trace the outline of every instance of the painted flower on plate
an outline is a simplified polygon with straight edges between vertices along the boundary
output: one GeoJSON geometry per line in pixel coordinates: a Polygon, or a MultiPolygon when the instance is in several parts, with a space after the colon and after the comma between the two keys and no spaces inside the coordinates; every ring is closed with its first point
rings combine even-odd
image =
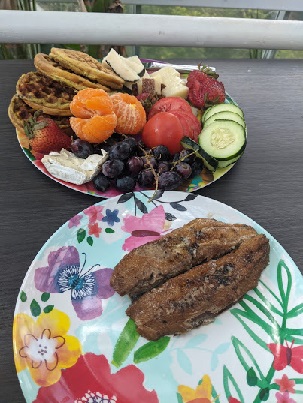
{"type": "Polygon", "coordinates": [[[126,251],[130,251],[135,248],[148,242],[158,239],[165,230],[165,212],[163,206],[158,206],[149,212],[145,214],[140,218],[135,216],[129,215],[124,218],[124,222],[121,228],[122,230],[131,234],[125,241],[122,248],[126,251]]]}
{"type": "Polygon", "coordinates": [[[49,252],[47,259],[47,266],[37,268],[35,272],[35,286],[40,292],[59,293],[70,292],[72,304],[77,315],[82,320],[88,320],[93,319],[101,315],[103,310],[102,305],[102,300],[109,298],[115,293],[110,284],[110,279],[113,269],[105,268],[93,271],[94,266],[87,270],[85,268],[85,260],[82,266],[80,264],[80,257],[77,249],[73,246],[64,246],[56,250],[49,252]]]}
{"type": "Polygon", "coordinates": [[[297,403],[296,401],[289,396],[289,392],[282,392],[284,393],[277,392],[275,395],[277,399],[277,403],[297,403]]]}
{"type": "Polygon", "coordinates": [[[59,381],[50,387],[39,389],[35,403],[44,403],[54,401],[68,403],[102,402],[113,403],[157,403],[158,399],[155,391],[149,391],[143,386],[144,378],[144,374],[134,365],[128,365],[112,375],[107,358],[103,355],[96,355],[92,353],[87,353],[80,357],[74,366],[64,371],[59,381]]]}
{"type": "Polygon", "coordinates": [[[106,223],[110,226],[114,226],[114,224],[120,222],[120,218],[118,216],[119,211],[118,209],[110,210],[111,209],[106,209],[105,213],[107,214],[102,218],[103,223],[104,222],[108,222],[106,223]]]}
{"type": "Polygon", "coordinates": [[[83,217],[79,214],[77,214],[68,221],[68,228],[77,227],[79,225],[82,218],[83,217]]]}
{"type": "Polygon", "coordinates": [[[48,314],[43,313],[35,320],[26,314],[17,314],[14,319],[13,333],[14,351],[15,361],[17,372],[21,371],[27,367],[35,383],[41,386],[48,386],[57,382],[60,378],[62,369],[71,367],[75,364],[81,353],[81,346],[79,341],[76,337],[67,334],[70,327],[70,320],[67,314],[54,309],[48,314]]]}
{"type": "Polygon", "coordinates": [[[103,217],[103,212],[102,214],[103,208],[103,206],[95,205],[93,205],[87,208],[88,209],[83,210],[83,213],[88,216],[89,220],[89,223],[92,224],[96,222],[97,221],[101,221],[103,217]]]}
{"type": "Polygon", "coordinates": [[[99,238],[101,231],[102,233],[102,228],[100,227],[99,226],[97,222],[93,222],[95,223],[91,223],[88,225],[88,229],[89,235],[93,235],[97,238],[99,238]]]}
{"type": "Polygon", "coordinates": [[[241,403],[239,400],[233,397],[229,397],[228,402],[229,403],[241,403]]]}
{"type": "Polygon", "coordinates": [[[196,388],[194,389],[188,386],[183,385],[179,385],[178,388],[178,393],[181,395],[183,403],[211,403],[215,400],[212,400],[212,386],[210,377],[208,375],[204,375],[196,388]]]}
{"type": "Polygon", "coordinates": [[[275,379],[276,384],[278,384],[281,392],[288,392],[295,393],[294,387],[295,385],[295,381],[288,378],[289,377],[285,374],[284,373],[281,379],[275,379]]]}

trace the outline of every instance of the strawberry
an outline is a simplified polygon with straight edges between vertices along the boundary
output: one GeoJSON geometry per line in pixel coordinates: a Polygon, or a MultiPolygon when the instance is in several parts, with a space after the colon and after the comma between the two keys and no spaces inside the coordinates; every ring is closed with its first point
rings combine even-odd
{"type": "Polygon", "coordinates": [[[223,83],[217,80],[218,76],[215,72],[208,68],[203,67],[198,70],[190,71],[187,81],[187,85],[189,89],[188,99],[192,105],[200,109],[216,104],[224,102],[226,94],[223,83]]]}
{"type": "Polygon", "coordinates": [[[29,139],[30,149],[36,153],[47,154],[53,151],[59,151],[63,148],[70,149],[71,143],[71,138],[67,135],[61,130],[53,119],[41,116],[38,115],[40,114],[36,114],[25,123],[25,134],[29,139]]]}

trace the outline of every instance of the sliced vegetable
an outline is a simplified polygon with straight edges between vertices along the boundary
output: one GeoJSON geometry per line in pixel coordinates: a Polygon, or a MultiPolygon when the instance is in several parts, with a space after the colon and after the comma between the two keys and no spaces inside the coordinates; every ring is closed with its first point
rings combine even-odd
{"type": "Polygon", "coordinates": [[[192,109],[188,102],[182,98],[180,97],[165,97],[160,99],[152,106],[152,107],[149,113],[148,118],[149,119],[159,112],[170,112],[174,110],[179,110],[184,111],[190,113],[192,113],[192,109]]]}
{"type": "Polygon", "coordinates": [[[245,128],[236,122],[225,120],[213,122],[202,130],[199,136],[199,145],[210,155],[219,161],[226,161],[234,159],[242,154],[246,146],[246,139],[245,128]]]}
{"type": "Polygon", "coordinates": [[[236,113],[227,111],[223,111],[221,112],[215,113],[205,120],[204,125],[204,127],[206,127],[212,123],[219,120],[230,120],[235,122],[239,124],[245,128],[246,126],[244,119],[239,115],[236,113]]]}
{"type": "Polygon", "coordinates": [[[242,117],[244,120],[244,115],[243,111],[236,105],[232,104],[221,103],[223,104],[217,104],[207,109],[202,118],[203,122],[204,122],[208,119],[214,114],[219,112],[226,111],[236,113],[242,117]]]}
{"type": "Polygon", "coordinates": [[[218,162],[215,158],[208,154],[205,150],[200,147],[198,143],[186,136],[184,137],[183,137],[181,141],[181,145],[186,149],[188,150],[192,150],[198,158],[202,159],[205,166],[211,171],[215,171],[218,167],[218,162]]]}
{"type": "Polygon", "coordinates": [[[180,141],[184,135],[183,128],[179,120],[176,116],[171,113],[167,112],[159,112],[150,119],[148,120],[143,129],[142,134],[142,140],[145,145],[150,148],[155,147],[159,145],[163,145],[167,147],[171,154],[174,154],[181,151],[182,147],[180,141]]]}
{"type": "Polygon", "coordinates": [[[243,154],[242,152],[240,155],[236,156],[236,157],[229,160],[223,161],[218,161],[218,167],[221,168],[225,168],[235,163],[240,159],[243,154]]]}

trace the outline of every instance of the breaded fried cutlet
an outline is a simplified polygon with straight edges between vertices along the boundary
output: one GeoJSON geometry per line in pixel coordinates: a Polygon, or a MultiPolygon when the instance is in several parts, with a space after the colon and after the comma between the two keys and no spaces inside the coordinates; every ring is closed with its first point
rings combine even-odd
{"type": "Polygon", "coordinates": [[[129,317],[134,320],[140,335],[150,340],[156,340],[162,336],[180,334],[213,321],[217,315],[224,311],[234,304],[250,290],[256,287],[261,274],[269,262],[269,242],[265,235],[255,235],[243,241],[238,248],[217,259],[194,267],[186,272],[168,280],[163,284],[144,294],[129,307],[126,312],[129,317]]]}
{"type": "Polygon", "coordinates": [[[70,104],[76,92],[74,88],[63,84],[37,71],[33,71],[22,75],[17,82],[16,88],[17,94],[22,100],[35,110],[41,110],[45,113],[54,116],[71,116],[70,104]]]}
{"type": "Polygon", "coordinates": [[[34,64],[37,70],[51,78],[71,87],[75,88],[77,90],[88,88],[97,88],[102,89],[108,92],[110,91],[110,88],[99,83],[91,81],[83,76],[75,73],[72,71],[67,69],[62,66],[56,61],[49,56],[43,53],[39,53],[35,55],[34,64]]]}
{"type": "Polygon", "coordinates": [[[115,266],[111,280],[111,286],[121,295],[129,294],[132,299],[134,299],[166,281],[167,280],[180,274],[203,262],[220,257],[234,249],[242,242],[246,239],[256,235],[256,231],[252,227],[242,224],[227,224],[213,219],[197,218],[180,228],[174,230],[155,241],[143,245],[133,250],[123,257],[119,263],[115,266]]]}
{"type": "Polygon", "coordinates": [[[54,47],[50,49],[49,57],[56,61],[62,66],[67,69],[72,71],[77,74],[81,75],[94,82],[97,82],[103,85],[112,89],[121,89],[125,81],[117,75],[113,70],[107,67],[96,59],[89,55],[85,53],[79,51],[68,49],[58,48],[54,47]]]}

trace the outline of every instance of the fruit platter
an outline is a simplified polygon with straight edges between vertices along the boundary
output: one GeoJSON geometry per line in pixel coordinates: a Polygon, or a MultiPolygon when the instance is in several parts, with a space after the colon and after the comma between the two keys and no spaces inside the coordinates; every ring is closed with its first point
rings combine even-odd
{"type": "Polygon", "coordinates": [[[140,59],[136,56],[125,57],[120,55],[113,49],[100,61],[82,52],[68,49],[52,48],[49,54],[38,53],[34,60],[35,70],[22,75],[16,85],[16,94],[12,97],[8,110],[9,117],[16,130],[21,148],[32,163],[47,176],[69,188],[98,197],[107,198],[138,190],[178,190],[193,192],[217,180],[230,170],[243,154],[246,146],[247,130],[243,111],[229,95],[215,70],[211,67],[199,65],[183,68],[165,63],[140,59]]]}

